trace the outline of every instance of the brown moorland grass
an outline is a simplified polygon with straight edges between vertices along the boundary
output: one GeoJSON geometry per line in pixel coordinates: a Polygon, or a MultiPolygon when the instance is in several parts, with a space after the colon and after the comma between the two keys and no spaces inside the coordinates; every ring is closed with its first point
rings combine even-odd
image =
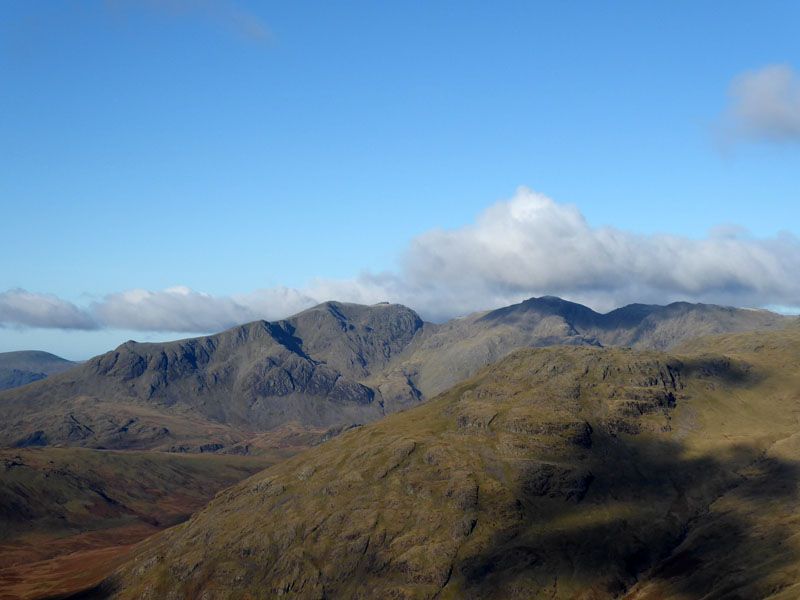
{"type": "Polygon", "coordinates": [[[0,534],[0,599],[30,599],[74,592],[100,580],[121,563],[121,557],[137,542],[187,518],[222,489],[284,458],[285,454],[257,457],[198,455],[91,450],[78,448],[49,447],[36,449],[0,449],[0,534]]]}

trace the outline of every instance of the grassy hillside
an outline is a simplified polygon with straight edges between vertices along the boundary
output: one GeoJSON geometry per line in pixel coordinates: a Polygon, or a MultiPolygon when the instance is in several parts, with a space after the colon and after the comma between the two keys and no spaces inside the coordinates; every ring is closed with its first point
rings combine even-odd
{"type": "Polygon", "coordinates": [[[138,546],[135,557],[88,596],[101,598],[348,598],[461,599],[555,598],[608,599],[795,598],[800,577],[800,524],[795,514],[798,496],[800,448],[800,331],[727,336],[689,345],[673,355],[637,350],[564,347],[518,351],[427,403],[348,433],[272,467],[223,493],[190,520],[138,546]]]}

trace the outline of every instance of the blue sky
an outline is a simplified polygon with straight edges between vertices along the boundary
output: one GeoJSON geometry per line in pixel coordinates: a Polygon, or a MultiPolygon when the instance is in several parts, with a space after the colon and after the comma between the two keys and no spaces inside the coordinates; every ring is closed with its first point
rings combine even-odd
{"type": "Polygon", "coordinates": [[[441,319],[543,293],[558,293],[603,310],[632,301],[700,300],[751,306],[799,305],[798,285],[775,283],[791,277],[800,257],[796,236],[800,235],[800,95],[794,96],[800,57],[796,34],[800,6],[794,2],[602,2],[300,2],[280,3],[192,0],[23,3],[5,0],[0,25],[0,298],[0,351],[35,348],[83,359],[129,339],[163,339],[214,330],[246,318],[277,318],[333,295],[348,301],[404,301],[430,318],[441,319]],[[576,247],[573,241],[554,258],[531,242],[572,222],[571,234],[596,240],[559,269],[576,275],[570,284],[538,271],[576,247]],[[662,284],[632,258],[644,254],[665,268],[674,249],[678,266],[698,255],[711,256],[709,268],[662,284]],[[632,281],[612,283],[578,267],[591,256],[625,247],[631,254],[609,260],[632,281]],[[460,260],[483,243],[499,264],[460,260]],[[509,263],[520,266],[509,276],[498,276],[509,263]],[[704,285],[721,269],[727,278],[704,285]]]}

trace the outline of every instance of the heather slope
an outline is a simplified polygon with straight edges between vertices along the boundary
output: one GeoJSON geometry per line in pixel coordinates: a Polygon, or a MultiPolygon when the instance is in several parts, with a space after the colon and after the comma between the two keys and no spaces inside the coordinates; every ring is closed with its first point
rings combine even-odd
{"type": "Polygon", "coordinates": [[[672,355],[651,351],[573,347],[519,350],[423,405],[345,434],[267,470],[223,493],[191,520],[140,546],[136,558],[93,592],[94,597],[137,598],[548,598],[679,598],[689,600],[714,597],[783,598],[798,578],[800,525],[794,515],[799,483],[800,331],[720,337],[672,355]],[[733,348],[730,357],[718,351],[733,348]]]}
{"type": "Polygon", "coordinates": [[[72,591],[93,581],[84,577],[89,570],[98,578],[106,574],[114,567],[114,559],[129,549],[130,545],[162,529],[183,521],[210,500],[215,493],[293,454],[289,451],[262,457],[191,455],[105,451],[75,448],[0,449],[0,598],[36,598],[72,591]]]}

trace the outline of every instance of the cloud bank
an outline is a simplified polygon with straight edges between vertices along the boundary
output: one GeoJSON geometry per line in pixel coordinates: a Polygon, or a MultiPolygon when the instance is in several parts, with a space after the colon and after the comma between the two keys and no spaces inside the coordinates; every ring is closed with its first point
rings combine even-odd
{"type": "Polygon", "coordinates": [[[218,331],[234,325],[259,319],[274,320],[284,317],[316,304],[315,300],[294,289],[282,288],[265,289],[232,297],[214,296],[182,286],[178,286],[159,291],[137,289],[111,294],[101,302],[92,304],[87,311],[106,326],[124,329],[142,330],[198,332],[218,331]]]}
{"type": "Polygon", "coordinates": [[[730,103],[723,122],[723,134],[727,141],[750,140],[762,140],[780,142],[800,142],[800,77],[789,65],[770,65],[756,71],[747,72],[735,77],[729,88],[730,103]]]}
{"type": "Polygon", "coordinates": [[[101,301],[82,308],[53,295],[14,290],[0,294],[0,322],[4,325],[67,329],[120,328],[146,331],[211,332],[256,319],[277,320],[330,299],[368,304],[384,301],[403,303],[419,311],[424,318],[437,321],[472,312],[511,304],[532,296],[557,295],[605,311],[633,302],[665,304],[677,300],[706,302],[751,307],[773,306],[800,307],[800,240],[786,232],[767,239],[754,239],[739,227],[719,226],[703,240],[665,234],[641,235],[609,227],[592,227],[575,206],[558,204],[551,199],[522,186],[510,200],[496,203],[480,214],[475,223],[456,230],[431,230],[410,240],[398,271],[376,274],[367,272],[348,280],[316,279],[303,289],[276,287],[230,296],[215,296],[180,286],[158,291],[135,289],[111,294],[101,301]]]}
{"type": "Polygon", "coordinates": [[[91,330],[100,326],[87,311],[80,309],[70,302],[63,300],[52,294],[44,294],[30,293],[21,289],[13,289],[0,294],[0,324],[29,327],[91,330]]]}

